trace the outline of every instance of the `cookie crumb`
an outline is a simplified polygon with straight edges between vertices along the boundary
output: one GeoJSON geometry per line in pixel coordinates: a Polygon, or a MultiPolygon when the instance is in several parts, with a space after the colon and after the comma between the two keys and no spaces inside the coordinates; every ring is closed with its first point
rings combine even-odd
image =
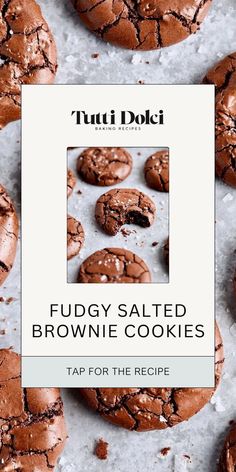
{"type": "Polygon", "coordinates": [[[0,335],[3,336],[6,334],[6,330],[5,329],[1,329],[3,330],[0,330],[0,335]]]}
{"type": "Polygon", "coordinates": [[[77,192],[78,195],[81,195],[82,193],[81,189],[80,191],[79,189],[77,192]]]}
{"type": "Polygon", "coordinates": [[[156,247],[158,244],[157,240],[156,242],[155,240],[152,244],[152,247],[156,247]]]}
{"type": "Polygon", "coordinates": [[[166,447],[162,448],[160,452],[162,456],[167,456],[169,453],[171,449],[170,447],[166,447]]]}
{"type": "Polygon", "coordinates": [[[99,53],[94,53],[92,55],[91,53],[91,57],[94,59],[97,59],[99,57],[99,53]]]}
{"type": "Polygon", "coordinates": [[[146,84],[145,83],[145,81],[140,79],[140,81],[139,79],[137,83],[140,85],[146,84]]]}
{"type": "Polygon", "coordinates": [[[124,228],[123,228],[119,231],[121,231],[121,234],[125,237],[130,235],[131,234],[136,233],[136,230],[131,230],[124,228]]]}
{"type": "Polygon", "coordinates": [[[106,460],[108,456],[108,443],[106,442],[101,438],[96,442],[94,453],[97,457],[98,459],[102,460],[106,460]]]}
{"type": "Polygon", "coordinates": [[[8,306],[10,304],[13,303],[16,299],[14,297],[10,297],[6,299],[5,302],[8,306]]]}

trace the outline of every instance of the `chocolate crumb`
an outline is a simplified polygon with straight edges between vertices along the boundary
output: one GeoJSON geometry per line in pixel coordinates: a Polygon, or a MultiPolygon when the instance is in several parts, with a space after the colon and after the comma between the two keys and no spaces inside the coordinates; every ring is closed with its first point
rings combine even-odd
{"type": "Polygon", "coordinates": [[[97,59],[99,57],[99,53],[94,53],[90,56],[94,59],[97,59]]]}
{"type": "Polygon", "coordinates": [[[4,297],[0,297],[0,303],[4,302],[5,301],[4,297]]]}
{"type": "Polygon", "coordinates": [[[121,233],[124,237],[128,236],[133,233],[137,233],[136,230],[131,230],[124,228],[121,229],[121,233]]]}
{"type": "Polygon", "coordinates": [[[163,448],[162,448],[160,452],[162,456],[167,456],[171,449],[170,447],[165,447],[163,448]]]}
{"type": "Polygon", "coordinates": [[[191,462],[191,457],[189,455],[185,454],[182,456],[187,459],[188,459],[189,462],[191,462]]]}
{"type": "Polygon", "coordinates": [[[80,191],[79,189],[77,192],[78,195],[81,195],[82,193],[81,189],[80,191]]]}
{"type": "Polygon", "coordinates": [[[102,460],[106,460],[108,456],[108,443],[104,441],[104,440],[100,438],[96,443],[94,453],[97,457],[98,459],[102,460]]]}
{"type": "Polygon", "coordinates": [[[6,330],[5,329],[1,329],[3,330],[0,330],[0,335],[2,335],[2,336],[6,334],[6,330]]]}
{"type": "Polygon", "coordinates": [[[13,303],[16,299],[14,297],[10,297],[6,299],[5,302],[8,306],[10,304],[13,303]]]}
{"type": "Polygon", "coordinates": [[[145,81],[140,79],[140,81],[139,79],[137,83],[141,85],[145,84],[145,81]]]}
{"type": "Polygon", "coordinates": [[[156,247],[158,244],[157,240],[156,242],[155,240],[152,244],[152,247],[156,247]]]}

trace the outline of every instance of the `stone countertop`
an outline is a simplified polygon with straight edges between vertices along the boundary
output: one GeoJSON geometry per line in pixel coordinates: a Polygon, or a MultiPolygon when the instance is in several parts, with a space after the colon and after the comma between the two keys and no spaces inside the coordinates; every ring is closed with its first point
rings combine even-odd
{"type": "MultiPolygon", "coordinates": [[[[176,427],[171,430],[140,433],[129,432],[108,424],[85,408],[80,402],[76,391],[68,390],[63,392],[69,433],[69,438],[66,448],[58,466],[58,471],[67,472],[140,472],[144,470],[148,472],[182,472],[186,471],[203,472],[216,472],[216,462],[229,421],[236,418],[235,398],[236,393],[236,304],[233,296],[232,285],[233,272],[236,266],[236,221],[235,217],[236,203],[236,191],[218,182],[216,188],[217,281],[216,288],[216,313],[224,340],[226,361],[222,383],[213,401],[191,420],[176,427]],[[94,441],[102,437],[110,444],[108,461],[100,461],[93,455],[94,441]],[[167,456],[163,457],[159,451],[164,447],[172,448],[167,456]]],[[[143,52],[136,52],[119,49],[100,41],[82,26],[69,0],[40,0],[43,11],[56,37],[59,56],[59,69],[56,83],[109,83],[136,83],[141,80],[147,83],[187,84],[192,83],[199,83],[208,68],[225,55],[236,50],[236,0],[214,0],[210,13],[202,25],[201,31],[184,42],[161,51],[143,52]],[[92,58],[92,54],[99,54],[98,58],[92,58]]],[[[1,182],[7,189],[16,203],[18,213],[20,214],[20,122],[11,124],[0,133],[0,162],[1,182]]],[[[3,297],[15,297],[11,304],[0,303],[0,330],[6,330],[5,335],[1,335],[1,347],[14,346],[15,350],[20,350],[20,250],[18,250],[16,263],[13,270],[0,292],[3,297]]],[[[41,191],[45,191],[37,180],[37,168],[38,162],[35,167],[35,181],[41,191]]],[[[201,231],[201,221],[199,221],[199,231],[201,231]]]]}

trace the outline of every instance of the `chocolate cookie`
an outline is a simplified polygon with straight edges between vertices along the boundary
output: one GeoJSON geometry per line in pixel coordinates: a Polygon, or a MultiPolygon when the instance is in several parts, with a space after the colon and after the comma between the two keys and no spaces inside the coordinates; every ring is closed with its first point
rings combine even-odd
{"type": "Polygon", "coordinates": [[[164,259],[167,266],[168,268],[169,266],[169,237],[164,245],[163,249],[164,255],[164,259]]]}
{"type": "Polygon", "coordinates": [[[0,129],[10,122],[20,118],[20,93],[22,84],[48,84],[52,83],[57,69],[56,50],[54,39],[42,15],[41,9],[34,0],[1,0],[0,3],[0,104],[0,129]]]}
{"type": "Polygon", "coordinates": [[[21,388],[20,363],[20,356],[10,350],[5,349],[1,349],[0,353],[0,470],[7,471],[18,471],[27,472],[38,471],[42,472],[53,471],[56,465],[57,460],[64,447],[66,436],[63,407],[59,389],[55,388],[21,388]]]}
{"type": "Polygon", "coordinates": [[[69,260],[75,256],[79,253],[84,242],[84,231],[82,226],[81,223],[71,216],[67,215],[67,259],[69,260]]]}
{"type": "Polygon", "coordinates": [[[234,423],[231,427],[229,432],[226,438],[223,450],[220,459],[219,465],[218,472],[235,472],[236,468],[236,423],[234,423]]]}
{"type": "Polygon", "coordinates": [[[97,222],[108,235],[116,235],[121,227],[125,224],[136,224],[142,227],[147,227],[151,226],[154,220],[156,209],[155,205],[149,197],[138,190],[134,189],[125,189],[113,189],[104,194],[98,199],[96,204],[95,215],[97,222]]]}
{"type": "Polygon", "coordinates": [[[72,170],[70,169],[68,169],[67,172],[67,199],[72,193],[76,183],[76,179],[74,174],[72,170]]]}
{"type": "Polygon", "coordinates": [[[132,0],[116,0],[112,1],[108,0],[71,0],[78,12],[81,19],[89,29],[95,33],[104,40],[115,44],[121,47],[138,50],[149,50],[169,46],[185,39],[190,35],[198,30],[201,23],[205,17],[211,4],[211,0],[152,0],[151,2],[147,0],[140,0],[139,2],[132,0]]]}
{"type": "MultiPolygon", "coordinates": [[[[130,430],[143,431],[172,427],[183,421],[187,420],[201,410],[211,398],[215,389],[205,388],[85,388],[80,390],[85,399],[90,407],[100,413],[103,418],[115,424],[130,430]]],[[[224,360],[222,340],[218,327],[216,325],[216,361],[215,368],[216,386],[219,383],[224,360]]]]}
{"type": "Polygon", "coordinates": [[[18,234],[18,221],[15,209],[5,189],[0,185],[0,285],[4,282],[10,271],[13,265],[16,253],[17,242],[18,234]]]}
{"type": "Polygon", "coordinates": [[[132,170],[132,159],[129,153],[124,148],[108,147],[102,147],[98,148],[89,148],[83,151],[78,158],[77,163],[77,169],[79,174],[83,180],[90,184],[101,186],[109,186],[114,185],[126,179],[132,170]]]}
{"type": "Polygon", "coordinates": [[[204,79],[203,83],[216,85],[216,174],[227,184],[236,187],[236,52],[221,60],[213,69],[211,69],[204,79]]]}
{"type": "Polygon", "coordinates": [[[156,190],[164,192],[169,192],[169,154],[168,150],[164,151],[158,151],[148,158],[145,164],[144,171],[146,181],[149,186],[150,187],[156,190]]]}
{"type": "Polygon", "coordinates": [[[151,276],[148,268],[144,261],[140,257],[128,250],[117,248],[106,248],[96,252],[89,256],[82,264],[79,271],[78,282],[83,283],[146,283],[151,282],[151,276]]]}

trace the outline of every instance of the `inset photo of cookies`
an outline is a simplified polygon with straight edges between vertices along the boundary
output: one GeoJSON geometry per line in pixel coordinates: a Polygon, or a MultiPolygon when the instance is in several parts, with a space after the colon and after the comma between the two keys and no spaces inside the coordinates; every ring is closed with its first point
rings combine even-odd
{"type": "Polygon", "coordinates": [[[127,148],[126,147],[90,147],[84,148],[67,147],[67,190],[69,186],[67,205],[70,227],[67,232],[67,283],[169,283],[168,267],[163,261],[163,247],[168,237],[169,231],[169,148],[127,148]],[[78,231],[71,233],[71,222],[77,222],[72,227],[78,231]]]}

